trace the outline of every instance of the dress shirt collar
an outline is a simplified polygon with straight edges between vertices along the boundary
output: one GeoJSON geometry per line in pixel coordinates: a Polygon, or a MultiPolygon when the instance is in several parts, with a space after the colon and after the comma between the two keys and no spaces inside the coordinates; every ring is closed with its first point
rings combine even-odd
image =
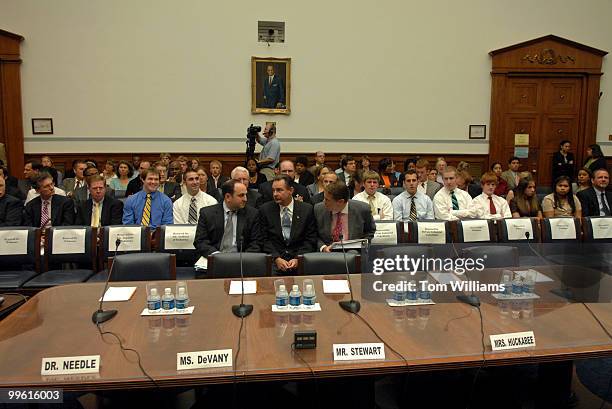
{"type": "Polygon", "coordinates": [[[347,202],[344,208],[339,212],[337,213],[348,214],[349,212],[349,203],[347,202]]]}
{"type": "Polygon", "coordinates": [[[289,213],[293,215],[294,203],[293,197],[291,201],[288,206],[285,206],[279,205],[281,213],[283,212],[285,207],[289,209],[289,213]]]}

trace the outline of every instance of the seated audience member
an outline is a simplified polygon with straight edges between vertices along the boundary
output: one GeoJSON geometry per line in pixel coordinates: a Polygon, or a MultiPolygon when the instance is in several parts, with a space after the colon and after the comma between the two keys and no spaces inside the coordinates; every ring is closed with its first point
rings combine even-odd
{"type": "Polygon", "coordinates": [[[447,167],[447,162],[446,162],[444,157],[438,157],[435,164],[435,167],[437,171],[437,177],[436,181],[441,184],[443,184],[443,173],[447,167]]]}
{"type": "Polygon", "coordinates": [[[536,184],[532,179],[526,178],[522,178],[519,184],[514,190],[514,197],[510,200],[509,204],[512,216],[516,218],[523,217],[533,217],[542,218],[542,211],[536,192],[536,184]]]}
{"type": "Polygon", "coordinates": [[[177,160],[179,163],[181,174],[184,174],[190,168],[191,162],[186,156],[182,155],[178,157],[177,160]]]}
{"type": "Polygon", "coordinates": [[[495,173],[498,179],[498,183],[496,189],[494,193],[498,196],[504,197],[508,194],[509,188],[507,182],[501,177],[502,173],[502,164],[499,162],[494,162],[491,166],[491,170],[495,173]]]}
{"type": "Polygon", "coordinates": [[[173,205],[173,214],[174,224],[197,224],[200,213],[200,209],[204,207],[211,206],[219,203],[215,198],[200,190],[200,183],[198,173],[190,169],[184,173],[184,181],[188,192],[175,201],[173,205]]]}
{"type": "Polygon", "coordinates": [[[437,181],[438,176],[438,172],[437,169],[433,168],[435,169],[430,169],[427,174],[427,177],[429,181],[435,182],[438,183],[439,186],[442,186],[442,184],[438,182],[437,181]]]}
{"type": "Polygon", "coordinates": [[[342,172],[338,173],[338,177],[341,182],[348,186],[353,176],[357,169],[356,162],[352,156],[348,155],[343,158],[341,162],[342,172]]]}
{"type": "Polygon", "coordinates": [[[508,188],[510,190],[515,188],[518,184],[520,180],[519,170],[520,166],[520,159],[514,156],[509,159],[508,164],[508,170],[502,172],[501,177],[503,179],[507,182],[508,188]]]}
{"type": "Polygon", "coordinates": [[[572,183],[572,189],[576,194],[591,187],[591,174],[588,170],[583,168],[578,170],[577,178],[577,182],[572,183]]]}
{"type": "Polygon", "coordinates": [[[387,157],[382,159],[379,163],[379,174],[381,178],[380,186],[386,188],[397,187],[399,184],[394,169],[394,161],[390,158],[387,157]]]}
{"type": "Polygon", "coordinates": [[[482,193],[472,200],[471,207],[473,217],[483,219],[494,219],[511,218],[512,216],[510,209],[506,200],[494,194],[494,191],[498,182],[496,174],[492,172],[488,172],[482,175],[481,180],[482,193]]]}
{"type": "Polygon", "coordinates": [[[168,176],[168,180],[174,182],[179,185],[183,184],[182,183],[182,176],[180,164],[177,160],[170,162],[169,167],[168,176]]]}
{"type": "Polygon", "coordinates": [[[173,224],[173,215],[172,202],[165,194],[161,193],[157,190],[159,185],[159,174],[156,169],[151,168],[144,170],[142,175],[144,179],[142,190],[132,195],[125,201],[122,224],[148,226],[155,229],[157,226],[173,224]]]}
{"type": "Polygon", "coordinates": [[[25,196],[22,196],[21,192],[17,184],[18,183],[16,178],[10,176],[6,167],[0,165],[0,179],[5,180],[5,194],[13,197],[18,199],[22,202],[25,198],[25,196]],[[13,183],[8,182],[12,179],[13,183]]]}
{"type": "Polygon", "coordinates": [[[6,194],[6,182],[4,177],[0,177],[0,227],[20,226],[22,221],[22,214],[23,206],[21,200],[6,194]]]}
{"type": "Polygon", "coordinates": [[[471,175],[467,172],[457,170],[457,184],[459,188],[463,190],[468,192],[472,198],[476,197],[482,193],[482,187],[477,185],[478,184],[473,183],[473,179],[471,175]]]}
{"type": "Polygon", "coordinates": [[[407,158],[404,162],[404,171],[406,171],[410,169],[415,170],[416,170],[416,165],[418,161],[418,159],[416,158],[407,158]]]}
{"type": "Polygon", "coordinates": [[[430,198],[422,192],[418,190],[418,178],[415,170],[410,169],[404,173],[404,185],[405,191],[394,198],[392,203],[393,209],[394,220],[401,221],[434,220],[434,213],[433,204],[430,198]]]}
{"type": "Polygon", "coordinates": [[[159,162],[165,165],[169,171],[170,162],[171,163],[172,161],[171,154],[166,152],[162,152],[164,153],[160,153],[159,158],[159,162]]]}
{"type": "Polygon", "coordinates": [[[41,160],[41,164],[43,167],[55,169],[57,173],[57,179],[53,182],[58,186],[62,185],[64,177],[63,173],[55,168],[52,159],[48,156],[42,156],[41,160]]]}
{"type": "Polygon", "coordinates": [[[606,160],[601,148],[599,144],[591,144],[587,149],[587,157],[583,166],[583,168],[587,169],[593,176],[594,171],[601,168],[607,168],[606,160]]]}
{"type": "Polygon", "coordinates": [[[363,155],[359,163],[359,169],[361,169],[364,173],[372,170],[371,167],[371,161],[368,155],[363,155]]]}
{"type": "Polygon", "coordinates": [[[200,160],[197,158],[192,158],[191,161],[190,169],[193,170],[197,170],[198,167],[200,167],[200,160]]]}
{"type": "MultiPolygon", "coordinates": [[[[44,173],[51,176],[51,177],[54,182],[54,194],[62,196],[67,196],[66,192],[62,189],[55,186],[55,182],[56,178],[54,174],[50,173],[54,169],[43,167],[39,171],[38,175],[44,173]]],[[[34,187],[28,191],[24,204],[28,203],[33,199],[39,196],[38,192],[34,187]]]]}
{"type": "Polygon", "coordinates": [[[118,177],[110,179],[108,186],[112,189],[117,192],[121,191],[122,192],[126,191],[129,183],[133,179],[134,173],[132,166],[128,161],[121,160],[117,168],[118,177]]]}
{"type": "Polygon", "coordinates": [[[609,184],[609,172],[605,169],[601,168],[594,171],[592,179],[592,187],[591,187],[576,194],[579,199],[581,204],[583,217],[592,216],[611,216],[612,196],[612,192],[606,191],[609,184]]]}
{"type": "Polygon", "coordinates": [[[276,274],[292,274],[297,272],[298,261],[297,256],[306,253],[315,251],[317,239],[317,229],[312,204],[294,200],[293,195],[292,178],[286,175],[279,175],[272,180],[273,201],[265,203],[259,209],[264,252],[272,255],[276,274]]]}
{"type": "Polygon", "coordinates": [[[335,242],[358,239],[372,239],[376,228],[369,206],[363,202],[349,199],[349,190],[347,186],[340,182],[326,186],[324,194],[324,201],[315,205],[314,211],[318,232],[318,247],[321,252],[331,252],[331,244],[335,242]]]}
{"type": "Polygon", "coordinates": [[[350,198],[363,191],[364,187],[363,173],[364,172],[359,169],[357,170],[356,170],[353,176],[351,181],[348,186],[349,190],[349,198],[350,198]]]}
{"type": "Polygon", "coordinates": [[[443,175],[444,187],[437,192],[434,198],[433,202],[435,218],[443,220],[453,220],[464,219],[473,217],[471,206],[472,199],[470,195],[457,187],[456,176],[456,169],[450,166],[445,168],[443,175]]]}
{"type": "Polygon", "coordinates": [[[312,198],[317,194],[324,191],[323,178],[327,173],[333,172],[329,167],[325,166],[320,166],[322,167],[317,167],[314,174],[316,182],[306,187],[311,197],[312,198]]]}
{"type": "Polygon", "coordinates": [[[337,174],[343,173],[344,170],[342,166],[342,161],[349,155],[345,154],[340,155],[339,168],[334,171],[337,174]]]}
{"type": "Polygon", "coordinates": [[[267,181],[266,177],[263,173],[259,172],[257,161],[253,158],[249,158],[246,163],[246,167],[249,173],[249,183],[248,188],[258,190],[261,184],[267,181]]]}
{"type": "MultiPolygon", "coordinates": [[[[299,184],[294,181],[295,175],[295,168],[293,162],[288,160],[284,160],[279,163],[279,173],[289,176],[292,180],[290,185],[292,188],[294,199],[300,201],[311,203],[311,198],[307,188],[299,184]]],[[[259,192],[261,195],[261,203],[265,203],[273,200],[272,180],[260,185],[259,192]]]]}
{"type": "Polygon", "coordinates": [[[221,174],[222,170],[222,163],[217,160],[212,160],[209,165],[210,173],[208,178],[209,188],[208,190],[215,189],[219,189],[229,178],[221,174]]]}
{"type": "Polygon", "coordinates": [[[222,184],[223,201],[200,209],[194,245],[200,256],[206,257],[217,252],[235,252],[240,250],[238,240],[242,237],[242,252],[260,252],[262,244],[258,210],[251,206],[247,206],[247,187],[243,184],[231,179],[222,184]]]}
{"type": "Polygon", "coordinates": [[[457,168],[456,166],[457,172],[465,172],[469,174],[469,163],[464,161],[460,161],[457,166],[457,168]]]}
{"type": "Polygon", "coordinates": [[[544,197],[542,201],[542,211],[544,217],[554,217],[567,216],[580,218],[582,215],[582,210],[580,201],[573,193],[571,186],[571,180],[566,176],[561,176],[555,181],[554,192],[544,197]]]}
{"type": "Polygon", "coordinates": [[[123,203],[107,193],[106,181],[104,177],[100,175],[95,175],[88,178],[89,199],[79,202],[75,205],[76,211],[76,219],[75,224],[77,225],[97,227],[122,224],[123,208],[123,203]]]}
{"type": "Polygon", "coordinates": [[[140,161],[138,172],[138,176],[133,178],[128,184],[126,192],[126,197],[139,192],[143,189],[144,176],[147,170],[151,167],[151,163],[148,161],[140,161]]]}
{"type": "Polygon", "coordinates": [[[208,176],[206,170],[202,165],[195,171],[198,173],[200,186],[200,190],[206,193],[215,199],[219,203],[223,202],[222,201],[220,189],[212,189],[211,191],[207,190],[210,186],[208,183],[208,176]]]}
{"type": "Polygon", "coordinates": [[[308,161],[306,156],[301,155],[296,157],[295,164],[295,176],[294,181],[306,187],[314,182],[314,177],[307,169],[308,161]]]}
{"type": "Polygon", "coordinates": [[[317,151],[315,154],[315,162],[312,166],[308,168],[309,173],[310,171],[315,177],[315,181],[316,179],[316,175],[315,173],[316,169],[326,166],[325,161],[325,153],[322,151],[317,151]]]}
{"type": "MultiPolygon", "coordinates": [[[[90,194],[89,185],[89,180],[92,176],[99,175],[99,172],[97,168],[90,165],[89,164],[83,173],[84,177],[85,184],[77,189],[73,192],[72,199],[76,202],[80,202],[85,201],[89,198],[90,194]]],[[[114,192],[109,187],[108,194],[114,197],[114,192]]]]}
{"type": "Polygon", "coordinates": [[[418,179],[418,185],[417,187],[418,191],[426,195],[433,200],[433,198],[437,192],[442,186],[435,181],[436,177],[428,178],[428,170],[430,165],[428,161],[424,159],[419,159],[415,165],[415,169],[418,179]]]}
{"type": "MultiPolygon", "coordinates": [[[[231,179],[239,182],[247,186],[249,182],[248,171],[246,168],[239,166],[233,169],[231,173],[231,179]]],[[[262,204],[262,197],[260,193],[256,190],[251,189],[247,189],[247,205],[252,207],[257,208],[262,204]]]]}
{"type": "Polygon", "coordinates": [[[82,160],[78,160],[73,163],[73,170],[76,177],[70,178],[65,178],[63,181],[63,189],[68,197],[72,197],[73,192],[80,187],[85,186],[84,174],[83,174],[88,165],[82,160]]]}
{"type": "Polygon", "coordinates": [[[110,159],[105,162],[104,169],[102,173],[105,179],[107,185],[110,185],[111,180],[115,178],[117,178],[117,173],[116,175],[115,170],[116,166],[114,161],[110,159]]]}
{"type": "Polygon", "coordinates": [[[163,193],[170,198],[173,202],[181,197],[181,189],[179,185],[174,182],[168,180],[167,175],[167,167],[159,162],[155,164],[155,168],[158,172],[160,176],[160,184],[157,190],[163,193]]]}
{"type": "Polygon", "coordinates": [[[393,215],[394,213],[391,201],[387,196],[377,191],[380,181],[379,175],[373,171],[363,171],[364,187],[365,187],[363,191],[353,196],[353,200],[361,201],[368,204],[369,208],[374,220],[393,220],[393,215]]]}
{"type": "MultiPolygon", "coordinates": [[[[328,185],[333,184],[338,182],[338,177],[337,173],[333,172],[328,172],[323,178],[323,184],[324,188],[328,185]]],[[[325,190],[324,190],[311,197],[311,202],[313,206],[324,201],[324,194],[325,190]]]]}
{"type": "Polygon", "coordinates": [[[35,227],[68,226],[73,225],[75,214],[73,201],[65,196],[55,194],[55,189],[52,177],[47,173],[41,172],[34,181],[38,195],[26,204],[24,212],[24,225],[35,227]]]}
{"type": "Polygon", "coordinates": [[[141,157],[138,155],[133,155],[132,158],[132,167],[135,171],[140,169],[141,157]]]}

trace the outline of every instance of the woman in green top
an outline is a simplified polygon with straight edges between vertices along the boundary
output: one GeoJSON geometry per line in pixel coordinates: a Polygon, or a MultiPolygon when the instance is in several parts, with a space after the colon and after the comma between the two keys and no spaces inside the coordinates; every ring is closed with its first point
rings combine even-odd
{"type": "Polygon", "coordinates": [[[587,154],[588,156],[585,162],[583,167],[589,170],[592,175],[596,169],[607,168],[606,161],[600,146],[597,144],[591,144],[587,149],[587,154]]]}

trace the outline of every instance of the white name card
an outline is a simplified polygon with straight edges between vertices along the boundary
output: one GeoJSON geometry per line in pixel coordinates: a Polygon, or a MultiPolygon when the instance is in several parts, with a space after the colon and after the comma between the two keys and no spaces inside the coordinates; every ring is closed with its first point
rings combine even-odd
{"type": "Polygon", "coordinates": [[[42,358],[41,375],[63,375],[74,374],[95,373],[99,373],[100,369],[100,355],[93,355],[89,356],[58,357],[42,358]]]}
{"type": "Polygon", "coordinates": [[[28,230],[6,230],[4,231],[0,231],[0,255],[23,255],[27,254],[27,244],[28,230]]]}
{"type": "Polygon", "coordinates": [[[244,282],[244,294],[256,294],[257,288],[257,281],[249,280],[239,281],[233,280],[230,282],[229,295],[242,295],[243,284],[244,282]]]}
{"type": "Polygon", "coordinates": [[[593,238],[597,240],[598,239],[612,239],[612,217],[605,217],[603,218],[591,218],[591,223],[593,234],[593,238]]]}
{"type": "Polygon", "coordinates": [[[534,331],[527,331],[525,332],[510,333],[494,335],[490,335],[490,339],[493,351],[516,349],[532,347],[536,347],[534,331]]]}
{"type": "Polygon", "coordinates": [[[535,238],[533,232],[533,228],[532,224],[531,219],[527,218],[517,218],[515,219],[504,219],[508,235],[508,240],[525,240],[526,238],[525,232],[529,232],[529,240],[533,240],[535,238]]]}
{"type": "Polygon", "coordinates": [[[108,251],[113,252],[115,251],[117,237],[121,240],[118,251],[141,251],[141,228],[134,226],[124,226],[122,227],[113,227],[109,228],[109,234],[108,251]]]}
{"type": "Polygon", "coordinates": [[[165,249],[170,250],[192,250],[196,248],[193,246],[197,225],[183,226],[173,226],[167,225],[165,232],[165,249]]]}
{"type": "Polygon", "coordinates": [[[398,244],[397,227],[396,223],[376,222],[376,230],[372,239],[371,244],[398,244]]]}
{"type": "Polygon", "coordinates": [[[55,229],[53,232],[53,243],[52,254],[85,254],[85,241],[86,229],[55,229]]]}
{"type": "Polygon", "coordinates": [[[418,234],[418,243],[423,244],[444,244],[446,241],[446,237],[445,222],[417,222],[418,234]]]}
{"type": "Polygon", "coordinates": [[[195,369],[226,367],[231,367],[233,363],[232,349],[224,349],[220,350],[201,351],[191,352],[177,353],[177,371],[195,369]]]}
{"type": "Polygon", "coordinates": [[[333,344],[334,361],[361,360],[384,360],[385,356],[384,343],[355,343],[353,344],[333,344]]]}
{"type": "Polygon", "coordinates": [[[551,233],[551,237],[553,240],[572,239],[576,239],[576,231],[575,226],[574,219],[570,217],[566,218],[553,218],[549,219],[550,223],[551,233]]]}
{"type": "Polygon", "coordinates": [[[461,223],[462,227],[464,242],[483,242],[490,241],[490,237],[488,224],[487,220],[463,220],[461,223]]]}

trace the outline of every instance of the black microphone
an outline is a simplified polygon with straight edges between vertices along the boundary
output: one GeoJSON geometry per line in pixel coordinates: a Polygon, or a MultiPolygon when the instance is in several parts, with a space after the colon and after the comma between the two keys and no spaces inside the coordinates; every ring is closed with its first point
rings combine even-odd
{"type": "Polygon", "coordinates": [[[241,285],[241,303],[238,305],[233,305],[232,310],[233,314],[238,317],[243,318],[251,314],[253,310],[253,304],[244,304],[244,278],[243,269],[242,254],[243,238],[244,237],[240,236],[237,243],[239,248],[240,269],[241,285]]]}
{"type": "Polygon", "coordinates": [[[343,234],[339,234],[339,239],[344,257],[346,272],[347,279],[351,298],[350,301],[338,301],[341,308],[351,313],[356,314],[360,311],[360,302],[355,300],[354,301],[352,286],[350,280],[350,276],[346,254],[343,242],[343,234]]]}
{"type": "MultiPolygon", "coordinates": [[[[104,298],[105,293],[108,287],[109,282],[111,277],[113,268],[115,263],[112,264],[107,277],[102,295],[100,299],[99,306],[98,310],[92,314],[92,319],[93,323],[97,325],[101,323],[105,322],[113,318],[117,314],[118,310],[109,310],[105,311],[102,309],[102,305],[104,298]]],[[[117,238],[115,243],[116,247],[114,253],[114,257],[116,257],[119,245],[121,244],[121,239],[117,238]]]]}
{"type": "MultiPolygon", "coordinates": [[[[480,307],[480,300],[478,296],[474,293],[473,288],[470,295],[460,294],[456,296],[457,300],[459,301],[478,308],[480,307]]],[[[451,244],[456,257],[456,258],[460,258],[455,245],[455,242],[451,240],[451,244]]],[[[467,281],[469,278],[466,269],[465,274],[467,281]]]]}

